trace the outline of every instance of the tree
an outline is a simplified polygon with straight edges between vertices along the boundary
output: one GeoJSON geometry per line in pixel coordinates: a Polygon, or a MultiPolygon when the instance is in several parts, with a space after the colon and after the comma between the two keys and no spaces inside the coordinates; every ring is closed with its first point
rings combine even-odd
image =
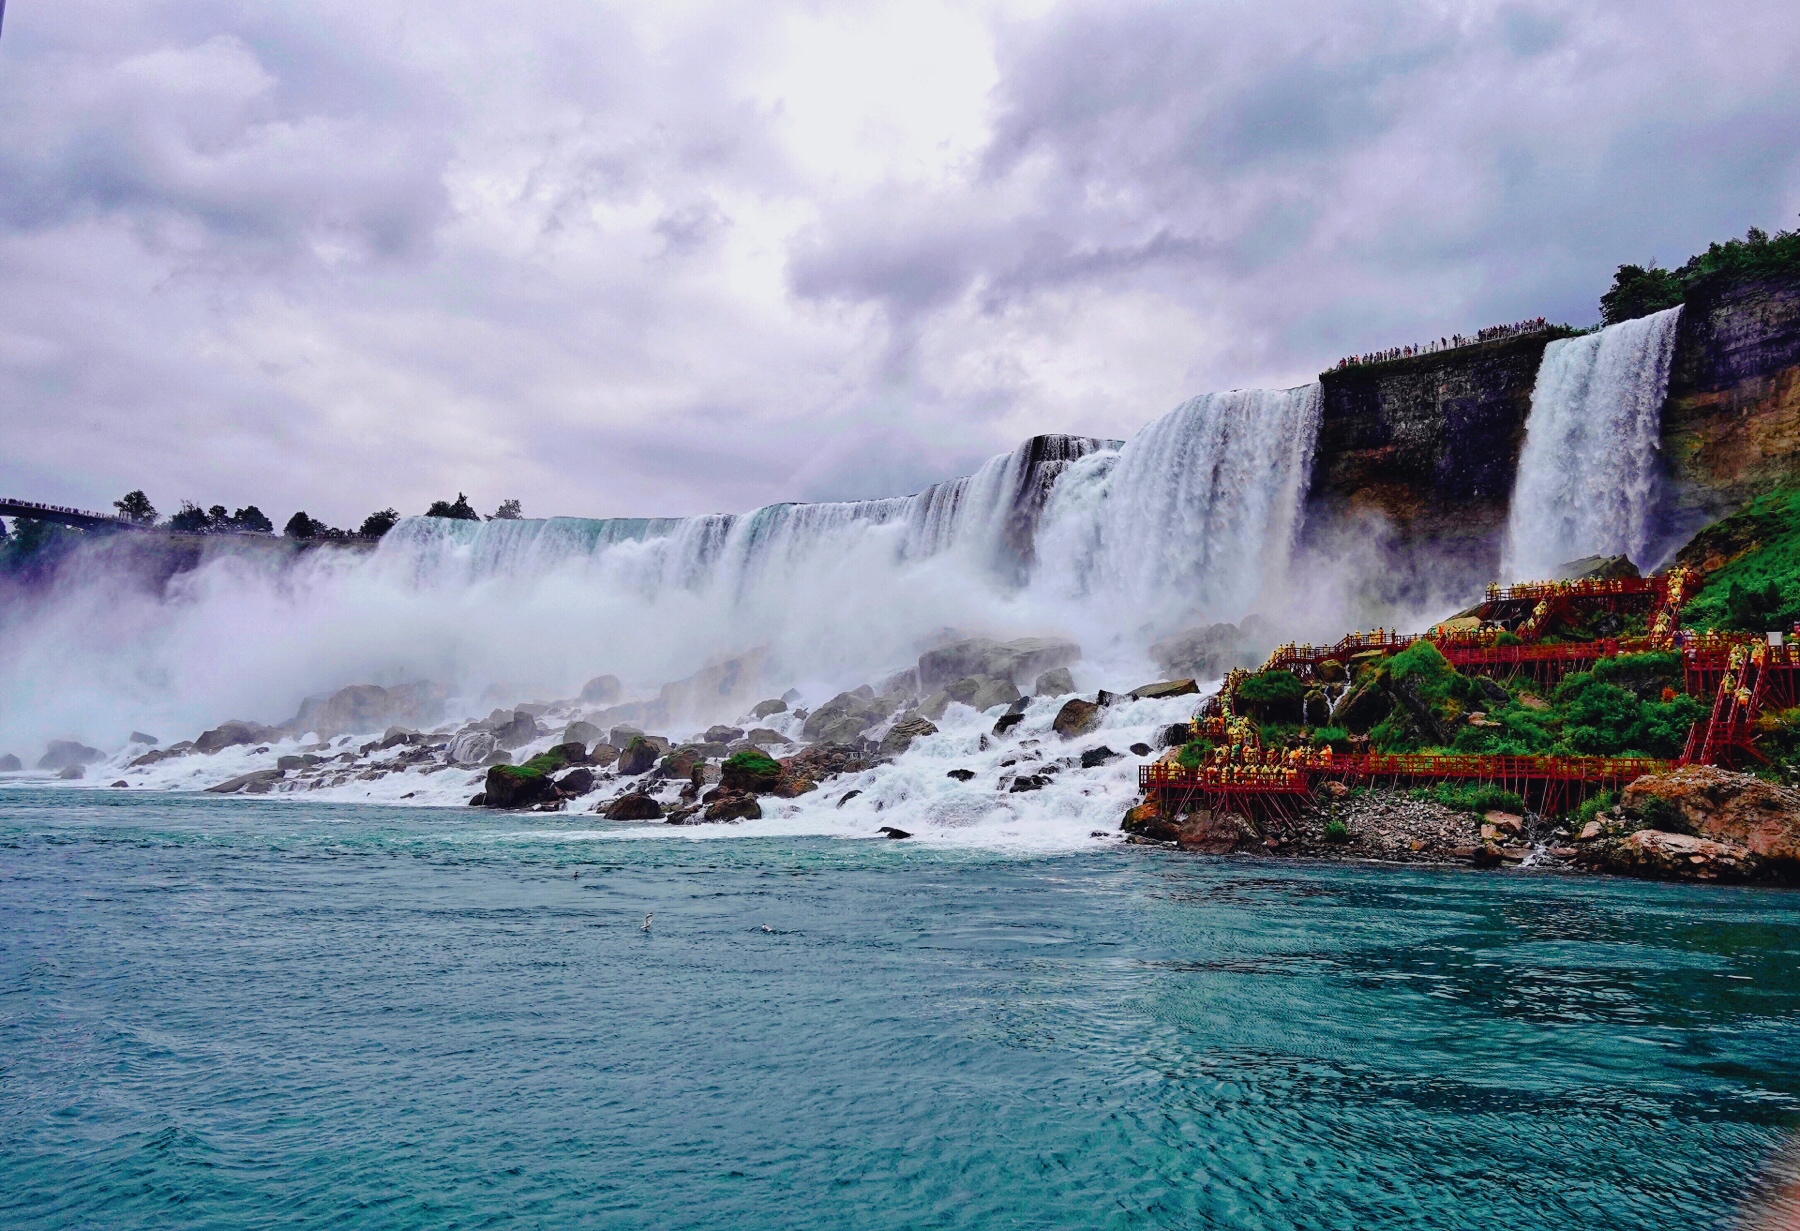
{"type": "Polygon", "coordinates": [[[306,540],[314,538],[324,528],[323,524],[313,519],[303,511],[297,511],[290,519],[284,528],[284,535],[297,540],[306,540]]]}
{"type": "Polygon", "coordinates": [[[256,506],[252,505],[237,510],[230,518],[231,526],[240,531],[258,533],[272,533],[274,529],[272,521],[256,506]]]}
{"type": "Polygon", "coordinates": [[[225,505],[214,505],[207,509],[207,515],[214,529],[224,529],[230,525],[230,517],[225,505]]]}
{"type": "Polygon", "coordinates": [[[1644,316],[1675,306],[1683,302],[1684,290],[1682,279],[1673,271],[1659,269],[1653,264],[1647,268],[1631,265],[1620,265],[1616,272],[1613,287],[1600,297],[1603,323],[1610,325],[1644,316]]]}
{"type": "Polygon", "coordinates": [[[460,492],[455,502],[434,501],[428,509],[424,516],[477,521],[481,520],[479,515],[468,502],[467,496],[460,492]]]}
{"type": "Polygon", "coordinates": [[[391,507],[369,515],[362,524],[358,533],[365,538],[381,538],[392,529],[401,516],[391,507]]]}
{"type": "Polygon", "coordinates": [[[153,525],[157,518],[157,511],[146,496],[145,492],[140,489],[128,493],[121,499],[112,503],[122,519],[137,525],[153,525]]]}
{"type": "Polygon", "coordinates": [[[180,510],[169,519],[169,528],[184,533],[204,533],[213,527],[207,511],[189,501],[182,500],[180,510]]]}
{"type": "Polygon", "coordinates": [[[509,498],[502,501],[489,520],[522,520],[522,506],[519,499],[509,498]]]}

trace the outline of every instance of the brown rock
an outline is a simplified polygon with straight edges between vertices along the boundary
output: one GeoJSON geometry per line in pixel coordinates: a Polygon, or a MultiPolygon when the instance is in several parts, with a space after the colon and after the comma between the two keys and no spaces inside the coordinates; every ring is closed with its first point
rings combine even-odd
{"type": "Polygon", "coordinates": [[[1052,723],[1052,729],[1065,739],[1077,738],[1090,732],[1098,725],[1101,709],[1100,704],[1073,697],[1062,706],[1052,723]]]}
{"type": "Polygon", "coordinates": [[[1247,818],[1237,813],[1200,810],[1192,813],[1178,831],[1176,840],[1181,849],[1220,854],[1262,841],[1261,837],[1247,818]]]}
{"type": "Polygon", "coordinates": [[[1687,766],[1668,773],[1641,777],[1626,788],[1622,800],[1626,814],[1651,820],[1659,830],[1686,829],[1697,836],[1730,846],[1741,846],[1760,860],[1800,863],[1800,791],[1768,783],[1750,775],[1704,766],[1687,766]]]}
{"type": "Polygon", "coordinates": [[[1645,829],[1632,833],[1605,848],[1598,863],[1605,870],[1630,875],[1660,879],[1740,880],[1749,878],[1759,873],[1761,861],[1747,847],[1684,834],[1645,829]]]}
{"type": "Polygon", "coordinates": [[[756,797],[749,794],[727,793],[717,793],[706,807],[704,815],[707,821],[718,822],[761,818],[762,811],[756,797]]]}
{"type": "Polygon", "coordinates": [[[1137,699],[1159,699],[1197,694],[1199,689],[1194,679],[1188,678],[1163,681],[1143,685],[1133,690],[1130,695],[1137,699]]]}
{"type": "Polygon", "coordinates": [[[645,794],[633,792],[620,797],[607,806],[604,816],[608,819],[629,821],[662,819],[663,813],[661,805],[654,799],[645,794]]]}

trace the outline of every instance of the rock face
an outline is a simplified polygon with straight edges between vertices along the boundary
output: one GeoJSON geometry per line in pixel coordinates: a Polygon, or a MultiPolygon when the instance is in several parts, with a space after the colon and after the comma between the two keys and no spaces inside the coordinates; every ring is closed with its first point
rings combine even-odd
{"type": "Polygon", "coordinates": [[[614,675],[601,675],[591,679],[584,684],[580,692],[580,700],[589,705],[609,705],[619,700],[623,693],[621,681],[614,675]]]}
{"type": "Polygon", "coordinates": [[[0,755],[0,772],[20,772],[23,767],[19,758],[13,754],[0,755]]]}
{"type": "Polygon", "coordinates": [[[1072,675],[1067,667],[1057,667],[1041,673],[1037,676],[1033,686],[1034,695],[1041,697],[1054,697],[1068,695],[1076,690],[1072,675]]]}
{"type": "Polygon", "coordinates": [[[578,742],[585,745],[603,741],[605,733],[595,724],[584,721],[572,721],[565,726],[561,739],[562,743],[578,742]]]}
{"type": "Polygon", "coordinates": [[[232,720],[202,734],[194,743],[195,750],[202,753],[211,754],[228,747],[271,742],[281,738],[282,732],[253,723],[236,720],[232,720]]]}
{"type": "Polygon", "coordinates": [[[326,740],[342,733],[361,733],[379,731],[396,723],[432,723],[440,717],[448,691],[431,683],[416,683],[386,688],[371,684],[351,685],[327,696],[306,698],[293,718],[282,725],[284,729],[296,734],[313,731],[326,740]]]}
{"type": "Polygon", "coordinates": [[[1642,777],[1627,787],[1621,800],[1626,812],[1657,823],[1656,828],[1670,829],[1745,848],[1761,860],[1800,865],[1800,791],[1768,783],[1750,775],[1692,765],[1666,774],[1642,777]]]}
{"type": "Polygon", "coordinates": [[[904,753],[916,739],[935,734],[939,731],[935,724],[920,716],[899,721],[881,741],[878,750],[878,755],[888,758],[898,757],[904,753]]]}
{"type": "MultiPolygon", "coordinates": [[[[96,763],[105,757],[100,750],[89,747],[75,741],[56,740],[49,743],[46,751],[35,767],[40,770],[61,770],[74,766],[83,766],[96,763]]],[[[19,768],[15,759],[14,768],[19,768]]]]}
{"type": "Polygon", "coordinates": [[[1098,726],[1102,708],[1099,704],[1073,697],[1062,706],[1052,723],[1052,729],[1065,739],[1077,738],[1090,732],[1098,726]]]}
{"type": "Polygon", "coordinates": [[[497,748],[494,736],[490,732],[476,730],[459,733],[449,741],[446,751],[447,758],[452,764],[465,765],[481,765],[497,748]]]}
{"type": "Polygon", "coordinates": [[[267,769],[252,772],[232,778],[207,789],[207,793],[230,794],[242,793],[251,794],[269,793],[277,782],[281,781],[285,773],[279,769],[267,769]]]}
{"type": "Polygon", "coordinates": [[[1020,679],[1032,679],[1051,668],[1066,667],[1080,659],[1080,646],[1064,639],[1032,637],[1003,642],[982,638],[966,639],[935,648],[921,655],[918,665],[919,686],[925,690],[934,690],[950,682],[972,677],[992,677],[1016,683],[1020,679]]]}
{"type": "Polygon", "coordinates": [[[1259,648],[1261,637],[1254,619],[1247,619],[1243,627],[1228,623],[1219,623],[1188,629],[1156,642],[1150,648],[1151,657],[1161,669],[1173,677],[1215,678],[1233,668],[1249,668],[1258,665],[1262,657],[1259,648]]]}

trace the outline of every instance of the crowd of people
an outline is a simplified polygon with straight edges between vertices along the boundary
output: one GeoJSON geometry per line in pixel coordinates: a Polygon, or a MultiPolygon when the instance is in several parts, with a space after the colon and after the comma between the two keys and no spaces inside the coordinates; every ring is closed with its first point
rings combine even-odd
{"type": "Polygon", "coordinates": [[[1546,318],[1539,317],[1510,324],[1485,327],[1474,336],[1455,334],[1425,344],[1394,347],[1383,350],[1344,357],[1337,365],[1338,370],[1361,365],[1430,354],[1499,339],[1520,336],[1540,332],[1550,327],[1546,318]]]}

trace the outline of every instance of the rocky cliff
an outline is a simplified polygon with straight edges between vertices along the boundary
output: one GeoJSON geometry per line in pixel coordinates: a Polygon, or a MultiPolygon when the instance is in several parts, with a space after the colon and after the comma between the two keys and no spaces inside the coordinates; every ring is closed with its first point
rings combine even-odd
{"type": "MultiPolygon", "coordinates": [[[[1347,526],[1377,527],[1395,549],[1395,590],[1421,589],[1426,578],[1439,589],[1495,574],[1539,363],[1546,345],[1560,334],[1547,333],[1324,373],[1322,415],[1302,544],[1324,549],[1347,526]]],[[[1738,508],[1755,494],[1800,480],[1800,281],[1791,277],[1719,274],[1691,287],[1678,334],[1662,433],[1665,490],[1658,516],[1661,542],[1672,548],[1698,527],[1738,508]]]]}

